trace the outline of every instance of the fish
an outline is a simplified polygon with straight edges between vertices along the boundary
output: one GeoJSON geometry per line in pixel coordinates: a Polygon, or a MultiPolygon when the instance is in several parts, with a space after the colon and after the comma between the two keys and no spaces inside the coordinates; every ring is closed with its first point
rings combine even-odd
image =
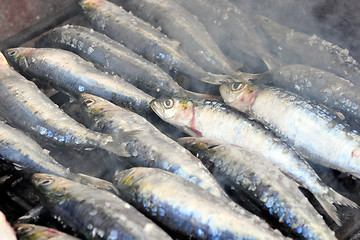
{"type": "Polygon", "coordinates": [[[119,77],[106,74],[95,68],[91,63],[86,61],[74,53],[65,50],[52,48],[31,48],[19,47],[5,50],[5,55],[12,66],[13,66],[25,75],[42,81],[52,86],[58,90],[64,91],[76,99],[81,92],[86,92],[100,96],[122,106],[133,110],[144,115],[150,111],[149,102],[154,98],[119,77]]]}
{"type": "Polygon", "coordinates": [[[176,1],[162,0],[127,0],[125,1],[116,1],[126,10],[148,22],[155,27],[160,27],[162,32],[171,38],[180,42],[180,46],[195,63],[206,71],[214,73],[233,75],[237,74],[234,68],[207,32],[204,26],[197,20],[195,16],[179,5],[176,1]]]}
{"type": "Polygon", "coordinates": [[[0,114],[9,124],[17,127],[43,141],[48,141],[54,144],[65,146],[70,146],[74,148],[91,148],[98,147],[119,155],[126,156],[130,154],[123,149],[121,143],[118,142],[111,136],[95,132],[85,127],[71,118],[66,114],[42,92],[38,89],[36,85],[11,68],[4,56],[0,53],[0,97],[3,104],[0,105],[0,114]]]}
{"type": "Polygon", "coordinates": [[[109,240],[132,239],[172,239],[163,230],[150,220],[140,213],[133,207],[115,195],[102,190],[89,187],[67,179],[48,174],[37,173],[33,175],[32,182],[38,192],[39,192],[41,200],[50,211],[55,218],[82,234],[88,239],[105,239],[109,240]]]}
{"type": "Polygon", "coordinates": [[[172,173],[160,169],[136,167],[119,172],[114,178],[114,183],[118,188],[121,194],[121,197],[133,205],[147,216],[166,226],[166,227],[187,237],[198,239],[285,239],[279,232],[272,229],[262,220],[256,216],[244,210],[240,211],[236,211],[225,203],[220,199],[215,197],[196,185],[172,173]]]}
{"type": "Polygon", "coordinates": [[[355,122],[354,127],[360,123],[360,99],[359,94],[360,90],[359,86],[346,79],[340,77],[330,72],[325,71],[305,65],[296,64],[279,67],[271,70],[255,77],[249,81],[256,84],[264,84],[280,88],[294,93],[315,101],[343,114],[346,119],[350,122],[355,122]]]}
{"type": "Polygon", "coordinates": [[[134,166],[138,166],[160,168],[178,175],[198,185],[219,198],[227,199],[228,197],[210,173],[203,165],[200,160],[195,157],[188,151],[173,140],[165,135],[143,117],[135,113],[115,105],[108,101],[99,97],[90,94],[82,93],[79,98],[81,109],[84,114],[86,125],[93,129],[104,133],[113,135],[118,134],[124,135],[130,133],[129,137],[124,140],[127,141],[126,150],[131,153],[133,157],[124,159],[134,166]]]}
{"type": "Polygon", "coordinates": [[[214,138],[235,145],[242,147],[250,151],[256,152],[265,157],[279,167],[281,171],[290,177],[300,185],[311,192],[320,203],[332,219],[339,225],[342,225],[337,215],[334,203],[354,206],[354,203],[339,194],[331,188],[324,184],[320,178],[313,169],[298,152],[293,149],[268,129],[267,129],[260,123],[250,118],[246,115],[223,103],[208,100],[177,98],[173,98],[161,98],[153,100],[150,105],[156,114],[165,121],[179,128],[183,131],[191,136],[205,137],[214,138]]]}
{"type": "Polygon", "coordinates": [[[14,228],[19,239],[20,240],[79,240],[81,239],[75,237],[59,231],[55,229],[37,225],[31,224],[16,224],[15,223],[14,228]]]}
{"type": "MultiPolygon", "coordinates": [[[[245,112],[268,127],[306,157],[309,161],[350,174],[358,178],[360,177],[360,170],[359,166],[360,160],[360,136],[358,131],[352,129],[334,113],[328,108],[313,101],[305,99],[298,95],[278,88],[258,84],[242,83],[231,85],[221,85],[220,91],[226,103],[241,111],[245,112]]],[[[350,206],[359,207],[355,204],[349,203],[350,206]]]]}
{"type": "Polygon", "coordinates": [[[0,158],[12,164],[16,170],[20,171],[27,179],[35,173],[46,173],[70,179],[78,182],[109,191],[115,194],[118,194],[118,192],[111,182],[85,175],[81,175],[74,173],[60,164],[53,158],[49,154],[47,150],[42,148],[37,142],[23,132],[0,121],[0,158]]]}
{"type": "Polygon", "coordinates": [[[230,188],[238,194],[244,194],[259,206],[264,211],[274,217],[286,229],[285,232],[291,230],[295,238],[314,239],[335,239],[334,232],[329,229],[322,217],[317,212],[298,188],[297,184],[280,171],[279,168],[260,155],[239,147],[209,138],[186,137],[176,140],[198,157],[222,185],[230,188]]]}
{"type": "Polygon", "coordinates": [[[14,231],[10,224],[7,222],[6,217],[2,211],[0,211],[0,239],[12,240],[16,240],[17,239],[14,231]]]}
{"type": "Polygon", "coordinates": [[[213,74],[205,71],[194,62],[179,46],[179,42],[169,38],[164,34],[150,25],[150,24],[135,16],[131,13],[124,10],[122,7],[105,0],[81,0],[80,5],[83,9],[85,17],[92,23],[92,27],[127,47],[129,49],[145,58],[149,61],[156,64],[168,73],[172,72],[176,73],[179,72],[198,80],[212,84],[219,84],[227,82],[233,82],[232,77],[227,75],[213,74]]]}

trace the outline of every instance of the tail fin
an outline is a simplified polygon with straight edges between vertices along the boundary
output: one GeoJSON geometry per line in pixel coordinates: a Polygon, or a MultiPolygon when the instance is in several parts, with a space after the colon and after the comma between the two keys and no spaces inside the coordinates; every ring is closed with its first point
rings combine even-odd
{"type": "Polygon", "coordinates": [[[222,100],[221,96],[212,95],[200,93],[193,92],[186,90],[185,91],[186,97],[201,99],[214,100],[218,101],[223,102],[223,98],[222,100]]]}
{"type": "Polygon", "coordinates": [[[102,179],[101,179],[83,174],[81,173],[76,174],[79,176],[78,180],[83,184],[92,186],[99,189],[105,190],[119,196],[119,192],[115,186],[111,183],[102,179]]]}
{"type": "Polygon", "coordinates": [[[354,208],[359,208],[359,206],[355,203],[347,198],[341,195],[332,189],[330,187],[329,190],[328,194],[324,195],[315,195],[316,198],[320,203],[330,217],[334,220],[337,225],[341,226],[341,224],[340,220],[338,216],[336,207],[332,204],[335,204],[342,205],[354,208]]]}
{"type": "Polygon", "coordinates": [[[135,138],[137,134],[140,131],[134,130],[134,131],[118,132],[111,134],[113,141],[108,143],[104,146],[102,148],[116,155],[123,157],[134,157],[136,153],[131,153],[125,149],[128,142],[135,138]]]}

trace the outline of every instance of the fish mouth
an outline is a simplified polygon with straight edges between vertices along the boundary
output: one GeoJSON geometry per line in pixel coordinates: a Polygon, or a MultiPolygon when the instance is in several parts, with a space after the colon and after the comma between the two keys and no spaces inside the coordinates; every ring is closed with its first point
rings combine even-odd
{"type": "Polygon", "coordinates": [[[46,185],[48,185],[54,182],[54,178],[51,175],[42,173],[36,173],[32,176],[31,180],[35,186],[46,185]]]}
{"type": "Polygon", "coordinates": [[[152,100],[149,104],[151,108],[158,116],[162,116],[161,111],[161,104],[157,99],[153,99],[155,100],[152,100]]]}
{"type": "Polygon", "coordinates": [[[226,104],[234,102],[235,100],[237,100],[232,97],[231,96],[230,85],[228,84],[224,84],[220,86],[219,89],[220,94],[226,104]]]}

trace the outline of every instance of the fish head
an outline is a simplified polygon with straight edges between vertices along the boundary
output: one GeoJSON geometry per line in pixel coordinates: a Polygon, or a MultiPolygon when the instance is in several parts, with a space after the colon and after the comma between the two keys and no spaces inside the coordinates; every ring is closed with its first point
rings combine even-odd
{"type": "Polygon", "coordinates": [[[204,150],[215,147],[219,145],[219,143],[217,140],[209,138],[201,137],[184,137],[177,139],[177,142],[192,152],[204,151],[204,150]]]}
{"type": "Polygon", "coordinates": [[[173,125],[181,128],[186,127],[191,127],[191,124],[194,117],[194,103],[190,100],[182,98],[158,98],[160,99],[155,99],[150,102],[150,106],[155,113],[162,119],[167,122],[173,125]]]}
{"type": "Polygon", "coordinates": [[[250,83],[244,82],[236,82],[234,83],[228,84],[224,84],[220,86],[220,93],[226,104],[239,110],[244,112],[248,111],[251,107],[256,98],[259,88],[259,86],[250,83]]]}
{"type": "Polygon", "coordinates": [[[66,195],[68,191],[68,186],[73,182],[64,178],[49,174],[39,173],[35,173],[32,177],[32,182],[38,192],[40,192],[40,196],[41,196],[45,198],[47,203],[51,205],[55,205],[62,204],[66,198],[66,195]]]}
{"type": "Polygon", "coordinates": [[[8,62],[16,62],[20,61],[23,57],[29,57],[33,55],[36,50],[37,49],[33,48],[20,47],[18,48],[11,48],[4,51],[4,52],[5,57],[10,61],[8,62]]]}
{"type": "Polygon", "coordinates": [[[21,239],[23,237],[29,237],[36,233],[36,230],[34,225],[28,224],[16,224],[14,225],[14,229],[15,231],[17,236],[21,239]]]}
{"type": "Polygon", "coordinates": [[[36,49],[34,48],[18,47],[20,48],[11,48],[4,51],[4,54],[7,59],[12,66],[16,68],[20,69],[24,71],[27,69],[28,69],[29,65],[28,59],[32,57],[36,51],[36,49]]]}
{"type": "Polygon", "coordinates": [[[86,12],[86,10],[90,10],[90,9],[98,7],[99,3],[100,4],[104,2],[100,0],[82,0],[82,2],[81,0],[79,4],[86,12]]]}
{"type": "Polygon", "coordinates": [[[137,183],[138,183],[137,179],[141,178],[142,172],[142,168],[144,167],[134,167],[132,168],[120,171],[115,173],[113,180],[114,185],[116,186],[119,191],[121,196],[123,192],[128,192],[135,189],[135,188],[139,187],[137,183]]]}
{"type": "Polygon", "coordinates": [[[80,104],[80,108],[85,118],[86,125],[90,127],[94,127],[98,128],[102,121],[107,107],[110,103],[104,99],[101,98],[91,94],[85,93],[83,93],[79,95],[78,100],[80,104]]]}
{"type": "Polygon", "coordinates": [[[19,224],[14,224],[14,228],[19,239],[48,239],[63,235],[66,235],[63,233],[61,233],[53,229],[48,228],[35,225],[31,224],[19,224]]]}

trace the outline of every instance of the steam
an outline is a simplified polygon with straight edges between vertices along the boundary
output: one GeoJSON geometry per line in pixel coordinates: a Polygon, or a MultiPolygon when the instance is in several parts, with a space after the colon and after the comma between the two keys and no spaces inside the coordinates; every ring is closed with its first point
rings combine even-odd
{"type": "Polygon", "coordinates": [[[249,0],[229,0],[234,4],[241,9],[251,14],[259,14],[267,17],[281,24],[293,29],[310,35],[315,34],[321,38],[337,45],[350,51],[350,55],[354,57],[359,63],[360,59],[360,44],[358,40],[360,37],[360,16],[357,14],[360,10],[360,4],[354,0],[343,1],[329,0],[306,0],[302,1],[292,0],[259,0],[255,1],[249,0]]]}

